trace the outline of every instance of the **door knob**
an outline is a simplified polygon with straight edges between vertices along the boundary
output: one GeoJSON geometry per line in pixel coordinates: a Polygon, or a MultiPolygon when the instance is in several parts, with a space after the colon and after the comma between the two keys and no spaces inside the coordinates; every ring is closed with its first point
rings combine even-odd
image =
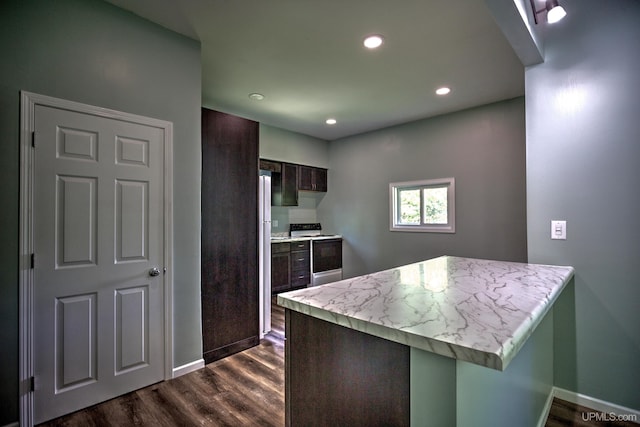
{"type": "Polygon", "coordinates": [[[156,267],[154,267],[149,270],[149,276],[154,277],[155,277],[160,275],[160,270],[156,267]]]}

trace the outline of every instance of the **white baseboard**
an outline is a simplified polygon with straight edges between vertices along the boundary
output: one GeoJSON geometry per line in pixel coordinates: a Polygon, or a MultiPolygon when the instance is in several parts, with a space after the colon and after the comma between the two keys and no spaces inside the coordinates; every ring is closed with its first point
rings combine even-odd
{"type": "Polygon", "coordinates": [[[4,426],[2,427],[20,427],[20,426],[19,422],[15,422],[13,423],[7,424],[4,426]]]}
{"type": "Polygon", "coordinates": [[[204,367],[204,359],[200,359],[195,361],[194,361],[184,365],[174,368],[172,374],[172,379],[189,373],[204,367]]]}
{"type": "Polygon", "coordinates": [[[629,408],[609,402],[585,395],[560,388],[554,387],[552,391],[553,396],[566,401],[593,409],[600,412],[609,413],[613,413],[619,415],[635,415],[636,419],[636,422],[640,421],[640,410],[629,408]]]}
{"type": "Polygon", "coordinates": [[[546,422],[550,412],[554,396],[554,393],[555,387],[552,387],[548,396],[537,424],[537,427],[544,427],[546,424],[546,422]]]}

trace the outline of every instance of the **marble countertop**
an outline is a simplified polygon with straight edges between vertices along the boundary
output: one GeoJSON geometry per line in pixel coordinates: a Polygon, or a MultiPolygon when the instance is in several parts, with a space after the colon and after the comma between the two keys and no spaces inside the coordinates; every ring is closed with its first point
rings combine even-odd
{"type": "Polygon", "coordinates": [[[271,236],[271,243],[295,242],[295,241],[318,240],[342,239],[342,235],[321,235],[317,236],[292,237],[286,236],[271,236]]]}
{"type": "Polygon", "coordinates": [[[315,287],[279,294],[277,300],[278,304],[286,308],[359,331],[445,356],[503,371],[542,320],[574,273],[573,267],[530,264],[444,256],[425,261],[315,287]]]}

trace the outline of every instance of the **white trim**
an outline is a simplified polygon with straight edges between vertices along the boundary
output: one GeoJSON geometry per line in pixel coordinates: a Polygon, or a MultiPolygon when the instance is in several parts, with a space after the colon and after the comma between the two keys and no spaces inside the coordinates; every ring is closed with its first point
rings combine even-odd
{"type": "Polygon", "coordinates": [[[34,374],[33,356],[33,272],[30,268],[30,257],[33,247],[32,196],[33,182],[33,151],[31,145],[31,132],[34,127],[34,106],[30,103],[29,94],[21,92],[20,158],[20,207],[19,272],[19,385],[20,425],[27,427],[33,426],[33,409],[34,405],[33,394],[30,390],[30,379],[34,374]]]}
{"type": "Polygon", "coordinates": [[[204,359],[201,358],[192,362],[180,366],[173,369],[173,378],[176,378],[180,376],[184,375],[202,368],[205,366],[204,359]]]}
{"type": "Polygon", "coordinates": [[[31,136],[35,126],[35,105],[41,105],[159,128],[164,131],[164,195],[165,199],[164,208],[164,250],[165,256],[164,261],[167,272],[164,276],[165,357],[164,372],[165,380],[173,377],[173,201],[173,124],[170,122],[127,113],[27,92],[21,90],[20,164],[20,231],[19,254],[19,381],[20,425],[26,427],[33,426],[33,394],[30,390],[30,379],[34,372],[33,357],[33,272],[30,268],[30,256],[33,251],[33,159],[34,155],[31,143],[31,136]]]}
{"type": "Polygon", "coordinates": [[[20,424],[17,422],[15,422],[13,423],[7,424],[3,427],[20,427],[20,424]]]}
{"type": "Polygon", "coordinates": [[[596,398],[557,387],[553,386],[550,392],[536,427],[544,427],[548,418],[554,398],[556,398],[580,405],[590,409],[608,414],[613,413],[617,415],[635,415],[638,421],[640,419],[640,410],[632,409],[596,398]]]}
{"type": "MultiPolygon", "coordinates": [[[[452,177],[448,178],[444,178],[414,181],[400,182],[389,183],[389,197],[390,231],[411,232],[451,233],[455,233],[455,178],[452,177]],[[399,189],[412,189],[413,186],[416,189],[430,187],[443,187],[447,188],[447,200],[448,224],[421,224],[415,225],[399,224],[397,220],[399,216],[397,194],[399,189]]],[[[423,217],[423,208],[421,205],[421,222],[423,217]]]]}
{"type": "Polygon", "coordinates": [[[550,391],[542,411],[539,418],[537,425],[537,427],[545,427],[552,405],[554,396],[554,388],[553,386],[550,390],[550,391]]]}
{"type": "Polygon", "coordinates": [[[626,407],[599,399],[589,396],[564,389],[555,387],[553,389],[553,396],[563,400],[605,413],[614,413],[618,415],[635,415],[639,421],[640,419],[640,410],[626,407]]]}
{"type": "Polygon", "coordinates": [[[165,139],[164,166],[164,267],[164,298],[165,306],[164,310],[165,314],[164,318],[165,322],[165,379],[173,378],[173,371],[174,359],[173,352],[174,346],[173,323],[173,222],[173,123],[166,121],[162,121],[165,139]]]}

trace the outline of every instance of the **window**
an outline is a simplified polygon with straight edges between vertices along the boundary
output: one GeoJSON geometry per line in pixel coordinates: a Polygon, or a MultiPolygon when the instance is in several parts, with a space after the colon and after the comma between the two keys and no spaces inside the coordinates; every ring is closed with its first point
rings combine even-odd
{"type": "Polygon", "coordinates": [[[389,187],[390,191],[390,231],[455,233],[455,178],[443,178],[439,179],[396,183],[391,183],[389,187]]]}

